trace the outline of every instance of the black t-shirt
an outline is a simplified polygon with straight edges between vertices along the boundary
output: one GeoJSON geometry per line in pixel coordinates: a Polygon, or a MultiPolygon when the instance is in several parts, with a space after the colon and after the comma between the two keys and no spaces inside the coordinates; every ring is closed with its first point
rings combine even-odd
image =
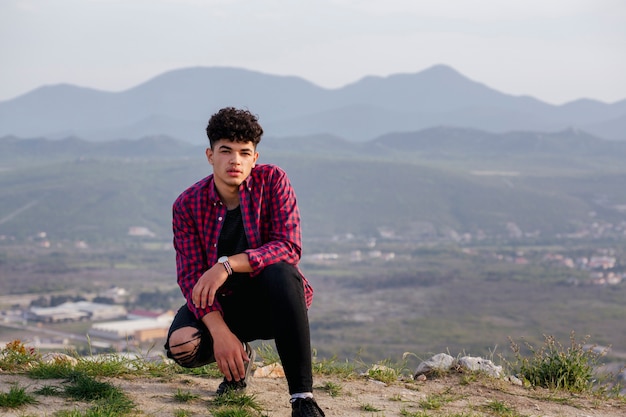
{"type": "MultiPolygon", "coordinates": [[[[218,240],[218,256],[230,256],[241,253],[248,249],[249,245],[245,232],[240,207],[228,211],[218,240]]],[[[249,279],[249,273],[234,272],[227,280],[223,287],[231,289],[241,284],[243,279],[249,279]]]]}

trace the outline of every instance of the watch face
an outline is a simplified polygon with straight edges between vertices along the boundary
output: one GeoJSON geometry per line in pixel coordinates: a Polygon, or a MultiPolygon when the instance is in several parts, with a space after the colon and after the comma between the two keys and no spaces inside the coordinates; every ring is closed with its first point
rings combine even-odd
{"type": "Polygon", "coordinates": [[[220,263],[223,263],[228,261],[228,257],[227,256],[223,256],[218,259],[219,264],[220,263]]]}

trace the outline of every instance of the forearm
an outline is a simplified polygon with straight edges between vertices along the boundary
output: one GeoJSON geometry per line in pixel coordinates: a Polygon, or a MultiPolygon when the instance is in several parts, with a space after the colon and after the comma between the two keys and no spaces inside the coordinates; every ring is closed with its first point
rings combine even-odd
{"type": "Polygon", "coordinates": [[[245,370],[244,362],[250,360],[240,339],[233,333],[225,322],[220,312],[212,312],[201,318],[209,331],[213,340],[213,352],[216,364],[227,380],[241,380],[245,378],[245,370]]]}
{"type": "Polygon", "coordinates": [[[221,336],[231,332],[224,320],[221,312],[217,311],[212,311],[202,317],[202,321],[205,325],[214,339],[221,339],[220,335],[221,336]]]}
{"type": "Polygon", "coordinates": [[[234,272],[249,273],[253,271],[253,269],[250,263],[247,253],[240,253],[232,256],[228,256],[228,260],[231,267],[234,272]]]}
{"type": "Polygon", "coordinates": [[[248,262],[250,265],[252,275],[254,276],[268,266],[280,262],[285,262],[294,265],[298,264],[301,254],[301,249],[299,245],[289,241],[273,241],[254,249],[249,249],[245,251],[248,256],[248,262]]]}

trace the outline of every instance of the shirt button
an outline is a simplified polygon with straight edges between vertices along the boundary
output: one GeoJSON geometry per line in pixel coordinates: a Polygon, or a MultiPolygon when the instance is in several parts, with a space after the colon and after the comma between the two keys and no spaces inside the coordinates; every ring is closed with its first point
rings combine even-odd
{"type": "Polygon", "coordinates": [[[220,216],[219,218],[218,216],[218,221],[222,221],[223,218],[220,216]]]}
{"type": "Polygon", "coordinates": [[[216,247],[218,245],[214,243],[213,246],[216,247]]]}

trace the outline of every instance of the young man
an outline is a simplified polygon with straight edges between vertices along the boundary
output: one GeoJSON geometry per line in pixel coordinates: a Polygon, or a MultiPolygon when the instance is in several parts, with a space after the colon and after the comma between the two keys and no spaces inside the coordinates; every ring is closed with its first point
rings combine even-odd
{"type": "Polygon", "coordinates": [[[225,378],[217,389],[218,396],[228,390],[244,390],[254,353],[247,342],[260,339],[274,339],[286,375],[292,406],[292,417],[316,417],[325,415],[313,398],[310,336],[307,310],[312,301],[313,290],[298,268],[301,251],[300,217],[295,194],[285,172],[276,166],[256,163],[258,156],[256,149],[263,133],[256,116],[247,111],[229,107],[220,110],[210,118],[206,131],[211,145],[205,150],[208,161],[213,167],[213,173],[184,191],[173,204],[173,227],[178,283],[187,302],[179,310],[171,326],[165,348],[169,357],[184,367],[195,367],[215,362],[225,378]]]}

